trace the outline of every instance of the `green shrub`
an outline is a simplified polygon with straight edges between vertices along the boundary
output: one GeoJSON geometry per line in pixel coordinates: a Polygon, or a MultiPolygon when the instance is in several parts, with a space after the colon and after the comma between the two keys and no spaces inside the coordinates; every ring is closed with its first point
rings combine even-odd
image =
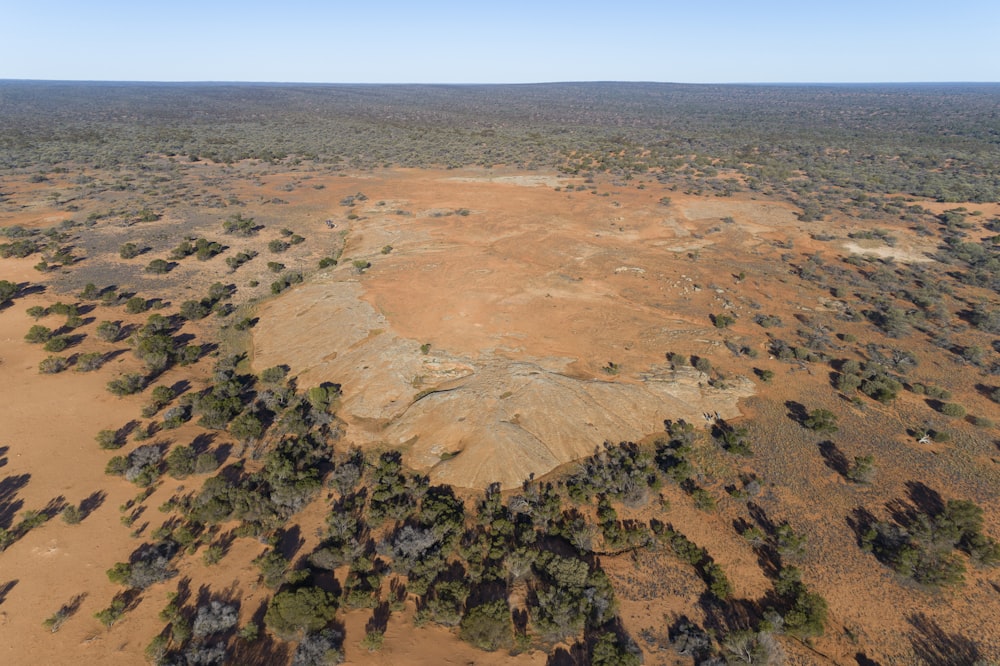
{"type": "Polygon", "coordinates": [[[489,602],[470,608],[462,619],[460,627],[460,637],[465,641],[485,651],[493,651],[510,645],[513,633],[513,625],[507,601],[503,599],[489,602]]]}
{"type": "Polygon", "coordinates": [[[58,335],[50,338],[44,345],[44,350],[50,352],[59,352],[65,350],[69,345],[69,340],[64,336],[58,335]]]}
{"type": "Polygon", "coordinates": [[[803,421],[803,425],[813,431],[823,433],[830,433],[835,432],[839,429],[836,424],[837,418],[835,414],[829,410],[823,409],[816,409],[808,414],[807,418],[803,421]]]}
{"type": "Polygon", "coordinates": [[[33,325],[24,337],[25,340],[31,343],[46,343],[53,335],[52,330],[47,327],[40,325],[33,325]]]}
{"type": "Polygon", "coordinates": [[[107,387],[108,391],[115,395],[120,396],[132,395],[141,391],[145,388],[146,379],[141,375],[133,373],[128,373],[108,382],[107,387]]]}
{"type": "Polygon", "coordinates": [[[101,430],[101,431],[94,437],[101,449],[110,450],[118,449],[122,447],[124,443],[124,438],[119,435],[118,431],[109,429],[101,430]]]}
{"type": "Polygon", "coordinates": [[[268,627],[278,635],[291,638],[300,632],[312,633],[323,629],[333,618],[336,612],[336,601],[333,595],[317,587],[304,587],[292,590],[284,590],[274,595],[268,607],[264,619],[268,627]]]}
{"type": "Polygon", "coordinates": [[[717,314],[710,316],[714,326],[721,329],[727,328],[735,322],[735,318],[730,315],[724,314],[717,314]]]}
{"type": "Polygon", "coordinates": [[[145,270],[149,273],[159,275],[169,273],[173,268],[173,264],[163,259],[153,259],[147,266],[145,270]]]}
{"type": "Polygon", "coordinates": [[[955,403],[945,403],[939,406],[939,411],[943,414],[950,417],[957,418],[963,417],[966,413],[965,409],[962,405],[955,403]]]}
{"type": "Polygon", "coordinates": [[[41,361],[39,364],[39,372],[43,374],[57,374],[63,371],[68,367],[69,363],[67,358],[56,356],[49,356],[41,361]]]}

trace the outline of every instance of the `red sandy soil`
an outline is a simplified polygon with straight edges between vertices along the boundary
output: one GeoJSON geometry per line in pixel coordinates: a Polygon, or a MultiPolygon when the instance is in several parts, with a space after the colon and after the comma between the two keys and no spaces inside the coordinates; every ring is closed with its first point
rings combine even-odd
{"type": "MultiPolygon", "coordinates": [[[[237,281],[239,303],[264,296],[271,278],[263,264],[274,258],[304,272],[346,243],[340,265],[261,305],[252,350],[256,369],[289,362],[305,387],[323,381],[343,382],[347,441],[375,448],[404,441],[409,463],[459,485],[481,487],[479,473],[491,475],[489,441],[475,443],[461,426],[474,409],[456,418],[442,393],[420,395],[425,390],[467,388],[474,374],[500,378],[470,393],[485,415],[476,432],[530,423],[532,404],[563,404],[567,420],[593,425],[592,439],[537,468],[515,469],[508,486],[531,471],[544,472],[592,450],[594,441],[638,438],[661,429],[662,419],[712,409],[774,427],[757,438],[757,455],[746,464],[699,449],[720,509],[712,514],[695,510],[683,492],[668,486],[669,519],[724,567],[738,597],[758,598],[769,588],[752,551],[731,526],[745,508],[721,489],[743,469],[770,475],[761,503],[810,535],[803,576],[831,605],[827,636],[816,642],[816,653],[787,641],[791,662],[853,664],[860,652],[882,663],[915,663],[907,639],[910,613],[925,612],[946,635],[967,635],[981,643],[984,658],[999,657],[997,571],[969,570],[965,587],[935,595],[907,586],[858,547],[842,520],[857,505],[881,511],[915,475],[957,497],[969,495],[934,478],[942,459],[958,460],[980,478],[997,478],[997,457],[974,431],[934,450],[919,450],[900,433],[928,416],[924,402],[907,393],[891,410],[876,404],[863,411],[835,401],[823,366],[787,365],[767,357],[762,331],[751,323],[756,311],[780,315],[793,330],[796,315],[831,317],[831,297],[792,276],[775,243],[793,240],[795,260],[818,251],[833,259],[852,251],[891,252],[900,262],[924,260],[934,244],[904,229],[889,229],[900,239],[895,249],[862,240],[852,247],[845,235],[872,223],[837,217],[821,225],[800,222],[789,204],[748,198],[704,199],[674,193],[650,180],[641,189],[598,179],[596,193],[575,190],[582,180],[504,170],[393,171],[358,175],[308,174],[313,186],[283,191],[286,183],[302,183],[306,174],[257,171],[244,181],[222,166],[186,164],[186,178],[222,177],[219,193],[249,200],[248,213],[306,236],[307,242],[276,258],[264,249],[272,234],[246,240],[225,238],[233,252],[256,247],[262,254],[233,277],[219,257],[203,264],[185,261],[167,283],[175,293],[153,294],[179,302],[217,280],[237,281]],[[837,441],[848,457],[879,447],[879,477],[871,487],[856,488],[831,471],[781,407],[788,400],[837,409],[844,431],[858,434],[837,441]],[[671,351],[708,357],[734,380],[757,367],[776,371],[776,379],[747,401],[748,392],[710,392],[701,377],[681,375],[685,407],[655,408],[637,397],[671,351]],[[529,393],[516,409],[503,411],[512,369],[526,366],[599,391],[603,402],[636,410],[620,423],[583,411],[600,401],[569,404],[553,391],[529,393]],[[420,433],[411,433],[399,416],[419,396],[420,433]],[[758,359],[733,358],[722,344],[729,339],[760,351],[758,359]],[[734,313],[737,322],[724,332],[711,326],[709,313],[734,313]],[[345,312],[342,320],[317,310],[325,292],[345,312]],[[361,191],[369,198],[352,209],[337,206],[340,197],[361,191]],[[279,210],[258,204],[278,193],[291,203],[279,210]],[[839,240],[820,243],[809,236],[816,231],[834,233],[839,240]],[[358,276],[352,260],[368,260],[373,266],[358,276]],[[621,368],[613,375],[602,370],[610,360],[621,368]],[[357,349],[327,344],[350,339],[357,349]]],[[[120,524],[120,510],[140,489],[102,473],[112,453],[98,449],[93,435],[138,418],[145,396],[116,398],[104,389],[109,379],[140,366],[128,351],[97,372],[41,376],[36,367],[49,354],[22,339],[33,322],[24,310],[75,296],[51,291],[18,299],[0,315],[0,478],[30,477],[15,493],[19,514],[61,497],[74,504],[95,492],[107,493],[99,507],[78,526],[54,518],[0,553],[0,662],[12,664],[135,664],[163,624],[157,616],[176,580],[146,589],[141,603],[109,631],[92,618],[120,589],[104,575],[165,520],[157,507],[182,487],[198,487],[199,476],[178,482],[166,476],[131,529],[120,524]],[[41,622],[78,594],[86,594],[77,613],[52,635],[41,622]]],[[[678,613],[704,620],[695,606],[704,586],[690,569],[660,552],[631,558],[604,557],[602,564],[617,584],[623,619],[632,636],[649,627],[660,633],[678,613]]],[[[412,629],[411,607],[391,617],[382,652],[369,653],[359,646],[368,612],[344,614],[348,664],[542,664],[544,654],[482,654],[443,628],[412,629]]],[[[250,562],[265,546],[241,538],[218,566],[206,568],[198,555],[181,560],[180,578],[241,597],[241,624],[270,596],[250,562]]],[[[0,217],[0,225],[49,226],[72,216],[47,204],[46,192],[69,183],[15,183],[6,190],[26,207],[0,217]]],[[[952,363],[938,349],[921,348],[920,380],[962,391],[952,363]]],[[[97,321],[129,317],[97,305],[77,352],[125,349],[90,336],[97,321]]],[[[328,506],[321,498],[298,516],[307,553],[328,506]]],[[[38,283],[30,259],[2,261],[0,279],[38,283]]],[[[170,371],[158,384],[187,379],[201,388],[211,362],[170,371]]],[[[186,230],[215,238],[226,211],[189,221],[186,230]]],[[[956,396],[974,413],[998,419],[993,403],[972,391],[956,396]]],[[[147,235],[166,234],[186,220],[183,210],[141,228],[147,235]]],[[[185,444],[201,431],[188,425],[157,438],[185,444]]],[[[88,255],[82,267],[120,264],[115,253],[88,255]]],[[[652,651],[643,642],[647,664],[676,663],[673,653],[652,651]]],[[[985,505],[988,535],[1000,536],[996,506],[985,505]]],[[[863,341],[872,331],[865,322],[837,325],[863,341]]],[[[988,216],[1000,215],[1000,206],[968,205],[988,216]]],[[[635,516],[648,519],[658,511],[652,504],[635,516]]],[[[113,238],[129,232],[94,229],[113,238]]],[[[956,207],[921,202],[936,211],[956,207]]],[[[164,255],[158,250],[132,264],[164,255]]]]}

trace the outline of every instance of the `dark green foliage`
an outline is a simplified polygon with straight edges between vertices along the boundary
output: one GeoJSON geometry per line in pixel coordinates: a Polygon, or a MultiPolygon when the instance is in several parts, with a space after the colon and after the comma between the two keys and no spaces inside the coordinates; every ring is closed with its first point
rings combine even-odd
{"type": "Polygon", "coordinates": [[[244,407],[241,397],[243,388],[241,383],[233,377],[223,382],[215,384],[210,391],[196,396],[192,404],[195,413],[200,415],[199,424],[207,428],[220,430],[226,428],[230,421],[238,415],[244,407]]]}
{"type": "Polygon", "coordinates": [[[263,581],[266,586],[273,588],[277,588],[285,581],[285,577],[291,567],[291,563],[278,552],[274,550],[268,550],[256,558],[253,562],[260,570],[263,581]]]}
{"type": "Polygon", "coordinates": [[[66,506],[62,513],[62,518],[67,525],[75,525],[80,523],[84,516],[78,505],[71,504],[66,506]]]}
{"type": "Polygon", "coordinates": [[[290,272],[282,275],[280,279],[272,283],[271,288],[271,293],[277,295],[292,285],[300,283],[303,281],[303,277],[301,273],[295,272],[290,272]]]}
{"type": "Polygon", "coordinates": [[[301,632],[308,634],[322,630],[333,618],[336,612],[336,601],[333,595],[317,587],[306,587],[284,590],[274,595],[268,607],[264,619],[269,629],[282,637],[292,638],[301,632]]]}
{"type": "Polygon", "coordinates": [[[650,488],[658,488],[658,478],[653,456],[650,452],[630,442],[623,442],[616,446],[606,442],[602,449],[580,463],[580,469],[565,481],[570,498],[578,502],[589,502],[592,496],[600,494],[634,507],[641,506],[647,502],[650,488]]]}
{"type": "Polygon", "coordinates": [[[787,610],[783,613],[783,625],[787,633],[800,639],[821,636],[824,632],[828,606],[824,598],[816,593],[810,592],[801,579],[801,573],[794,567],[783,567],[779,573],[779,578],[775,585],[775,591],[784,599],[787,610]]]}
{"type": "Polygon", "coordinates": [[[223,231],[228,234],[234,234],[247,237],[254,235],[263,225],[256,225],[253,218],[244,218],[241,213],[236,213],[227,218],[222,224],[223,231]]]}
{"type": "Polygon", "coordinates": [[[668,478],[678,483],[685,481],[694,472],[694,468],[688,460],[695,438],[694,426],[682,420],[675,421],[666,421],[666,427],[669,437],[668,441],[658,440],[656,450],[656,463],[668,478]]]}
{"type": "Polygon", "coordinates": [[[16,258],[25,258],[36,252],[40,251],[41,247],[36,241],[32,239],[25,238],[16,240],[11,243],[0,244],[0,257],[5,258],[15,257],[16,258]]]}
{"type": "Polygon", "coordinates": [[[735,322],[735,318],[727,314],[715,314],[710,316],[714,327],[722,329],[727,328],[735,322]]]}
{"type": "Polygon", "coordinates": [[[234,271],[258,255],[255,251],[250,250],[248,251],[242,251],[233,256],[226,258],[226,263],[229,268],[234,271]]]}
{"type": "Polygon", "coordinates": [[[32,343],[46,343],[53,335],[52,330],[47,327],[40,325],[33,325],[25,336],[25,340],[32,343]]]}
{"type": "Polygon", "coordinates": [[[209,299],[202,299],[200,300],[188,300],[183,302],[180,307],[180,315],[188,320],[200,320],[207,316],[211,313],[212,304],[209,299]]]}
{"type": "Polygon", "coordinates": [[[203,452],[196,457],[194,465],[194,472],[197,474],[206,474],[216,470],[219,465],[219,463],[214,453],[210,452],[203,452]]]}
{"type": "Polygon", "coordinates": [[[115,342],[120,338],[122,331],[121,323],[117,321],[103,321],[96,327],[95,332],[96,336],[103,341],[108,342],[115,342]]]}
{"type": "Polygon", "coordinates": [[[146,379],[141,374],[128,373],[108,382],[107,387],[108,391],[115,395],[120,396],[131,395],[142,391],[146,384],[146,379]]]}
{"type": "Polygon", "coordinates": [[[116,476],[123,476],[128,466],[128,459],[124,456],[116,456],[108,460],[105,470],[105,474],[116,476]]]}
{"type": "Polygon", "coordinates": [[[94,614],[95,619],[96,619],[107,628],[111,628],[125,613],[127,609],[127,604],[123,597],[116,596],[112,601],[109,607],[101,610],[94,614]]]}
{"type": "Polygon", "coordinates": [[[195,460],[197,455],[192,447],[183,445],[174,447],[166,458],[167,471],[173,478],[182,479],[195,472],[195,460]]]}
{"type": "Polygon", "coordinates": [[[536,559],[535,568],[541,584],[536,591],[536,598],[531,607],[532,620],[537,631],[549,642],[555,642],[579,634],[584,628],[601,626],[615,615],[615,604],[608,579],[600,569],[593,570],[585,561],[572,557],[562,557],[545,551],[536,559]]]}
{"type": "Polygon", "coordinates": [[[150,261],[146,268],[146,272],[159,275],[169,273],[175,265],[163,259],[155,259],[150,261]]]}
{"type": "Polygon", "coordinates": [[[137,296],[132,296],[125,303],[125,311],[130,314],[138,314],[147,311],[149,306],[145,298],[137,296]]]}
{"type": "Polygon", "coordinates": [[[369,506],[369,520],[374,525],[378,525],[387,518],[400,519],[416,507],[416,499],[409,480],[402,472],[401,458],[398,452],[388,452],[381,455],[372,474],[372,491],[369,506]]]}
{"type": "Polygon", "coordinates": [[[125,442],[125,438],[118,431],[107,429],[99,432],[95,438],[101,449],[111,450],[121,448],[125,442]]]}
{"type": "Polygon", "coordinates": [[[202,238],[198,238],[195,244],[195,252],[196,258],[200,261],[205,261],[223,252],[225,248],[219,243],[202,238]]]}
{"type": "Polygon", "coordinates": [[[706,490],[696,486],[690,493],[695,507],[700,510],[710,512],[715,510],[717,505],[714,497],[706,490]]]}
{"type": "Polygon", "coordinates": [[[230,434],[242,443],[251,443],[260,438],[264,431],[264,425],[257,416],[249,412],[245,412],[235,417],[229,424],[228,427],[230,434]]]}
{"type": "Polygon", "coordinates": [[[69,342],[66,336],[58,335],[49,338],[45,343],[43,347],[45,351],[54,352],[59,352],[64,350],[69,346],[69,342]]]}
{"type": "Polygon", "coordinates": [[[976,562],[986,566],[1000,565],[1000,544],[982,534],[982,509],[968,500],[950,500],[936,512],[917,512],[905,518],[905,524],[890,522],[879,522],[870,526],[862,537],[863,547],[902,576],[912,578],[917,582],[931,588],[961,584],[965,567],[953,551],[957,549],[965,552],[976,562]]]}
{"type": "Polygon", "coordinates": [[[754,316],[754,322],[764,328],[778,327],[782,326],[782,320],[777,315],[769,315],[759,314],[754,316]]]}
{"type": "Polygon", "coordinates": [[[847,471],[846,475],[848,479],[856,483],[869,483],[874,475],[875,471],[874,462],[874,456],[869,455],[863,456],[855,456],[852,464],[847,471]]]}
{"type": "Polygon", "coordinates": [[[57,356],[50,356],[39,362],[39,372],[43,374],[56,374],[63,371],[69,367],[69,362],[66,358],[57,356]]]}
{"type": "Polygon", "coordinates": [[[607,632],[600,635],[592,649],[589,663],[593,666],[639,666],[642,662],[641,653],[636,645],[623,645],[616,634],[611,632],[607,632]]]}
{"type": "Polygon", "coordinates": [[[153,402],[160,408],[166,405],[176,397],[175,391],[171,387],[164,385],[160,385],[153,388],[150,394],[153,402]]]}
{"type": "Polygon", "coordinates": [[[965,408],[961,405],[956,403],[942,403],[939,407],[938,411],[947,416],[954,418],[959,418],[964,416],[966,412],[965,408]]]}
{"type": "Polygon", "coordinates": [[[829,410],[819,408],[811,411],[803,422],[803,426],[818,433],[830,433],[835,432],[839,429],[836,424],[837,418],[835,414],[829,410]]]}
{"type": "Polygon", "coordinates": [[[509,646],[513,637],[513,624],[510,613],[510,608],[505,600],[496,600],[477,605],[468,610],[461,622],[459,636],[465,641],[485,651],[493,651],[509,646]]]}
{"type": "MultiPolygon", "coordinates": [[[[189,516],[196,521],[210,524],[232,519],[258,524],[272,529],[281,526],[286,518],[303,507],[321,487],[319,470],[330,455],[328,445],[308,437],[285,440],[266,456],[262,472],[234,480],[217,476],[206,480],[201,491],[191,504],[189,516]]],[[[199,471],[200,457],[196,462],[196,471],[199,471]]]]}
{"type": "Polygon", "coordinates": [[[267,384],[277,384],[283,381],[288,374],[289,370],[288,366],[282,366],[284,365],[267,368],[261,372],[260,377],[261,381],[267,384]]]}
{"type": "Polygon", "coordinates": [[[975,304],[969,316],[970,323],[977,328],[990,333],[1000,334],[1000,311],[995,304],[981,302],[975,304]]]}
{"type": "Polygon", "coordinates": [[[141,248],[133,242],[127,242],[120,247],[119,254],[122,259],[131,259],[141,255],[141,248]]]}
{"type": "Polygon", "coordinates": [[[744,426],[734,426],[724,421],[719,420],[715,425],[712,432],[713,437],[726,451],[743,456],[753,456],[752,447],[749,438],[749,430],[744,426]]]}
{"type": "Polygon", "coordinates": [[[0,305],[1,305],[14,298],[19,292],[19,288],[17,284],[6,280],[0,280],[0,305]]]}
{"type": "Polygon", "coordinates": [[[876,400],[883,403],[891,403],[902,389],[902,384],[891,376],[878,364],[865,364],[860,387],[863,393],[876,400]]]}

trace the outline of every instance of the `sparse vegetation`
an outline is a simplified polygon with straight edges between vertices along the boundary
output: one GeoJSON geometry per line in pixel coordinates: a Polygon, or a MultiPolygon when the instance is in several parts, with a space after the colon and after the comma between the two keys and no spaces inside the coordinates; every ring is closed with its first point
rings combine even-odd
{"type": "MultiPolygon", "coordinates": [[[[870,663],[989,659],[989,637],[970,630],[990,608],[989,568],[1000,563],[991,463],[996,458],[994,403],[999,403],[998,231],[992,205],[1000,196],[992,117],[998,97],[990,86],[684,86],[596,84],[358,88],[122,85],[3,82],[2,203],[13,221],[31,206],[32,223],[1,228],[0,259],[32,283],[0,281],[0,313],[15,330],[0,367],[13,374],[12,437],[0,444],[0,550],[7,549],[0,603],[19,628],[28,549],[71,535],[78,550],[104,497],[124,494],[115,524],[140,547],[123,553],[114,534],[103,543],[119,593],[90,607],[113,634],[148,631],[151,600],[172,589],[159,635],[90,643],[98,657],[112,645],[133,661],[144,643],[151,663],[338,663],[358,647],[406,662],[406,646],[395,643],[402,620],[448,627],[456,660],[476,649],[549,653],[549,660],[605,665],[661,661],[748,663],[809,660],[810,650],[870,663]],[[545,253],[524,264],[515,224],[476,258],[494,275],[450,262],[462,252],[428,255],[407,229],[463,242],[460,227],[490,230],[494,203],[452,198],[448,179],[413,168],[477,169],[510,180],[558,177],[559,186],[518,190],[551,224],[545,253]],[[318,322],[352,343],[315,352],[323,367],[270,356],[275,318],[309,313],[283,308],[322,280],[334,289],[371,269],[366,300],[388,324],[335,318],[318,322]],[[349,356],[354,340],[388,340],[397,310],[451,305],[420,294],[450,280],[469,290],[449,295],[467,320],[441,307],[449,332],[407,331],[404,360],[383,351],[359,361],[349,356]],[[517,385],[498,380],[468,408],[431,413],[513,359],[517,385]],[[529,476],[477,491],[431,483],[472,469],[529,476]],[[503,342],[482,369],[457,344],[469,324],[503,342]],[[406,371],[384,423],[374,399],[386,359],[406,371]],[[687,250],[635,241],[682,212],[687,250]],[[62,406],[48,423],[16,401],[40,388],[62,406]],[[493,437],[513,437],[518,454],[485,462],[476,446],[493,437]],[[90,475],[77,464],[105,465],[107,488],[71,505],[90,475]],[[446,431],[404,431],[394,415],[410,413],[448,424],[446,431]],[[104,387],[117,396],[145,395],[112,403],[144,420],[103,419],[104,387]],[[239,586],[215,589],[229,567],[249,570],[254,599],[239,586]],[[488,283],[511,289],[502,310],[483,307],[488,283]],[[46,478],[62,479],[49,504],[24,511],[24,499],[43,497],[46,478]],[[383,201],[344,189],[360,171],[383,201]],[[547,413],[546,381],[574,387],[547,413]],[[316,202],[325,197],[330,231],[315,231],[316,202]],[[380,171],[411,181],[389,196],[380,171]],[[621,427],[636,433],[636,442],[602,442],[621,427]],[[358,438],[382,441],[377,450],[348,449],[358,438]],[[264,246],[288,263],[253,261],[264,246]],[[643,392],[663,390],[654,407],[640,406],[643,392]],[[824,599],[839,583],[835,618],[824,599]],[[63,222],[38,229],[39,211],[63,222]],[[970,579],[960,593],[929,594],[970,579]],[[544,328],[544,363],[532,358],[544,328]],[[41,438],[60,432],[59,454],[41,438]]],[[[30,622],[77,636],[65,579],[53,574],[47,608],[30,622]]]]}

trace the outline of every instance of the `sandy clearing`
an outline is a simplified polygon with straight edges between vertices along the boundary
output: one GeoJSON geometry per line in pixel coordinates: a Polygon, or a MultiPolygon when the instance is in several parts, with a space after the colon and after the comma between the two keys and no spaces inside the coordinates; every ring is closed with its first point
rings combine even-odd
{"type": "MultiPolygon", "coordinates": [[[[509,190],[495,185],[500,176],[439,176],[431,172],[390,179],[379,190],[370,182],[359,220],[351,222],[341,265],[263,305],[254,336],[254,365],[258,369],[287,362],[307,386],[329,381],[346,386],[341,411],[358,443],[406,447],[408,463],[431,473],[435,481],[476,488],[495,480],[508,487],[589,453],[606,439],[637,439],[669,418],[700,420],[704,413],[718,412],[728,418],[738,415],[737,400],[753,391],[750,382],[735,380],[727,390],[712,389],[698,372],[669,373],[661,365],[679,330],[694,340],[712,336],[708,320],[688,320],[683,270],[689,270],[665,246],[691,231],[663,224],[664,208],[650,192],[622,189],[606,197],[534,187],[509,190]],[[378,205],[387,199],[418,214],[400,217],[378,205]],[[360,275],[349,262],[359,257],[373,265],[360,275]],[[468,202],[469,215],[454,214],[468,202]]],[[[769,204],[753,218],[785,222],[790,213],[786,208],[769,204]]],[[[697,202],[685,205],[706,215],[731,212],[730,208],[699,209],[697,202]]],[[[737,202],[735,212],[756,211],[756,202],[737,202]]],[[[535,176],[519,176],[519,184],[536,182],[535,176]]]]}
{"type": "Polygon", "coordinates": [[[842,244],[843,248],[850,253],[864,255],[872,255],[881,258],[891,258],[898,261],[906,263],[924,263],[934,261],[926,254],[933,251],[933,247],[919,250],[890,247],[880,244],[864,245],[854,242],[847,242],[842,244]]]}

